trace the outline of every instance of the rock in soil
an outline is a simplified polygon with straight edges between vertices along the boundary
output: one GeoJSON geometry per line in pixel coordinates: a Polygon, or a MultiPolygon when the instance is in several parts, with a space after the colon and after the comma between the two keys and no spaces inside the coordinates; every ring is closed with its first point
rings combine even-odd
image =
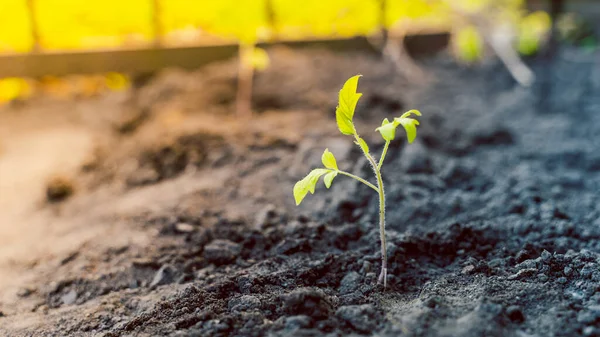
{"type": "Polygon", "coordinates": [[[177,271],[172,265],[165,264],[157,271],[153,279],[150,284],[151,289],[161,285],[169,284],[174,282],[176,277],[177,271]]]}
{"type": "Polygon", "coordinates": [[[231,241],[227,240],[217,239],[207,244],[204,248],[204,258],[210,263],[214,263],[215,265],[219,265],[228,264],[234,262],[239,255],[241,251],[240,245],[231,241]]]}
{"type": "Polygon", "coordinates": [[[377,313],[373,306],[369,304],[365,304],[363,305],[357,305],[343,306],[338,309],[335,314],[338,317],[356,331],[363,333],[368,333],[376,330],[378,320],[377,313]]]}
{"type": "Polygon", "coordinates": [[[283,311],[289,315],[305,315],[317,319],[327,318],[333,310],[333,306],[329,297],[322,290],[314,288],[300,288],[284,296],[283,301],[283,311]]]}

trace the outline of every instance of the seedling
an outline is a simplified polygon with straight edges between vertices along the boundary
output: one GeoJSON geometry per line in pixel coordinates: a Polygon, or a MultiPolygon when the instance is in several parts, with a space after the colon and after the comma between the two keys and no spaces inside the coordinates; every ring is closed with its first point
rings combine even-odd
{"type": "Polygon", "coordinates": [[[347,80],[339,93],[339,101],[336,111],[336,119],[338,127],[342,134],[354,137],[355,144],[359,146],[372,168],[376,178],[377,186],[364,179],[348,172],[339,169],[334,155],[326,148],[321,158],[324,168],[314,169],[304,178],[296,183],[293,189],[294,198],[298,206],[308,193],[314,194],[316,185],[322,175],[326,188],[330,188],[335,177],[339,174],[352,178],[366,185],[378,193],[379,199],[379,220],[382,262],[382,268],[378,278],[378,283],[387,286],[387,262],[385,224],[385,196],[381,170],[385,158],[391,141],[395,139],[396,129],[399,125],[404,127],[409,143],[413,142],[416,137],[416,127],[420,123],[410,115],[422,116],[418,110],[411,110],[390,121],[386,117],[380,126],[375,131],[379,131],[385,142],[384,148],[378,162],[372,155],[366,142],[359,135],[353,122],[353,117],[357,103],[362,94],[357,92],[358,79],[362,75],[356,75],[347,80]]]}

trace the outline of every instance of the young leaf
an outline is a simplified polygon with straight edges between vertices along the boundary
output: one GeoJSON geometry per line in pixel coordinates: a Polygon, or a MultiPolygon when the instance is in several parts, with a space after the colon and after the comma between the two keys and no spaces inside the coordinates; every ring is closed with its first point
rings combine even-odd
{"type": "Polygon", "coordinates": [[[358,137],[357,141],[355,143],[360,146],[364,153],[368,154],[369,152],[369,148],[367,144],[362,138],[358,137]]]}
{"type": "Polygon", "coordinates": [[[400,118],[407,118],[411,116],[411,114],[413,114],[417,116],[422,116],[422,115],[420,111],[415,109],[412,109],[402,114],[400,118]]]}
{"type": "Polygon", "coordinates": [[[410,118],[395,118],[395,122],[396,121],[403,126],[406,131],[409,143],[412,143],[416,137],[416,131],[417,133],[416,126],[420,124],[417,120],[410,118]]]}
{"type": "Polygon", "coordinates": [[[381,126],[375,129],[375,131],[379,131],[384,139],[387,141],[391,141],[395,139],[396,128],[398,124],[394,121],[393,123],[390,123],[386,117],[383,121],[381,126]]]}
{"type": "Polygon", "coordinates": [[[417,133],[416,127],[419,123],[418,120],[409,117],[413,114],[417,116],[421,116],[422,115],[420,111],[413,109],[406,112],[399,117],[395,118],[393,123],[397,126],[398,125],[402,125],[406,131],[409,143],[412,143],[416,137],[416,131],[417,133]]]}
{"type": "Polygon", "coordinates": [[[345,135],[352,135],[356,133],[355,128],[351,120],[347,118],[344,114],[339,111],[339,106],[336,110],[336,119],[340,132],[345,135]]]}
{"type": "Polygon", "coordinates": [[[331,171],[327,169],[314,169],[304,178],[296,183],[293,189],[293,194],[297,205],[299,205],[308,193],[314,194],[316,184],[321,176],[331,171]]]}
{"type": "Polygon", "coordinates": [[[338,168],[336,160],[333,154],[327,149],[323,152],[322,158],[322,162],[325,167],[329,169],[336,170],[338,170],[338,168]]]}
{"type": "Polygon", "coordinates": [[[352,135],[356,133],[356,131],[352,121],[356,106],[358,101],[362,95],[361,93],[357,93],[358,80],[362,75],[356,75],[346,81],[339,93],[339,102],[336,111],[336,121],[341,132],[345,135],[352,135]]]}
{"type": "Polygon", "coordinates": [[[341,112],[345,114],[348,118],[352,121],[355,110],[356,105],[362,94],[357,92],[358,80],[362,75],[355,75],[347,80],[343,86],[339,93],[339,105],[341,112]]]}
{"type": "Polygon", "coordinates": [[[331,171],[324,176],[324,181],[326,188],[328,188],[329,189],[332,183],[333,179],[337,176],[338,172],[336,171],[331,171]]]}

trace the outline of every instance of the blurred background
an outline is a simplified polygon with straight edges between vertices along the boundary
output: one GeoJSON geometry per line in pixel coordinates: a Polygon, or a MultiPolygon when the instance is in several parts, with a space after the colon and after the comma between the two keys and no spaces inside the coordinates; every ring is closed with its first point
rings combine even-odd
{"type": "MultiPolygon", "coordinates": [[[[103,90],[121,90],[127,88],[136,75],[154,72],[169,66],[191,68],[236,55],[234,49],[207,47],[298,41],[345,39],[356,37],[366,38],[376,48],[390,40],[402,40],[405,36],[447,34],[452,36],[450,44],[456,57],[465,62],[474,62],[484,57],[485,39],[493,49],[514,49],[521,55],[534,55],[549,38],[553,15],[563,39],[575,40],[589,48],[595,48],[596,42],[584,20],[593,20],[598,10],[593,1],[509,0],[394,0],[308,1],[300,3],[288,0],[205,1],[173,0],[93,1],[83,2],[67,0],[5,0],[0,7],[0,104],[27,98],[37,93],[46,92],[56,96],[91,95],[103,90]],[[498,47],[502,38],[509,41],[506,47],[498,47]],[[90,73],[88,77],[72,76],[90,73]]],[[[242,47],[240,53],[252,54],[248,62],[266,66],[265,55],[242,47]]],[[[515,60],[505,51],[496,52],[515,72],[515,60]]],[[[402,52],[385,46],[392,58],[402,57],[402,52]]],[[[530,82],[529,75],[514,74],[520,83],[530,82]]]]}

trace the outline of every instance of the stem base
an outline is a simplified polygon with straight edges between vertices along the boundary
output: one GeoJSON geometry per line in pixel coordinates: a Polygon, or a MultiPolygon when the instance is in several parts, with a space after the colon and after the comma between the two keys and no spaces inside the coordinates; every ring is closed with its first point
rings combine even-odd
{"type": "Polygon", "coordinates": [[[378,284],[383,284],[385,290],[386,287],[387,289],[387,268],[384,266],[383,265],[380,274],[378,278],[378,284]]]}

